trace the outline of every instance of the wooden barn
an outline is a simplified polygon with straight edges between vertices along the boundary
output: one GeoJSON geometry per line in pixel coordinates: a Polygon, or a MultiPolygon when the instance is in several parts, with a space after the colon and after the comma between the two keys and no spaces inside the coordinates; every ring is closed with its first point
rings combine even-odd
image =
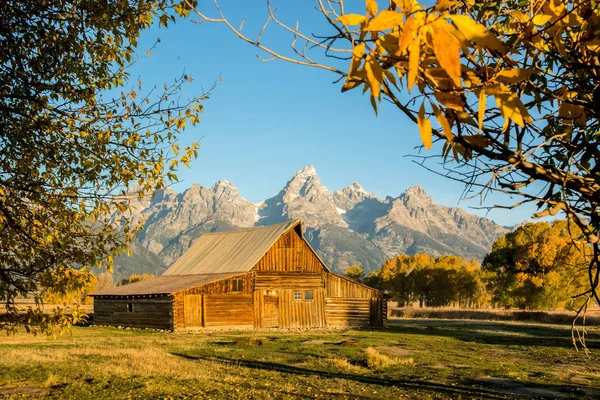
{"type": "Polygon", "coordinates": [[[94,297],[95,324],[179,330],[216,327],[247,328],[305,328],[382,326],[386,323],[387,294],[331,272],[303,237],[301,219],[274,225],[230,232],[204,234],[162,276],[90,294],[94,297]]]}

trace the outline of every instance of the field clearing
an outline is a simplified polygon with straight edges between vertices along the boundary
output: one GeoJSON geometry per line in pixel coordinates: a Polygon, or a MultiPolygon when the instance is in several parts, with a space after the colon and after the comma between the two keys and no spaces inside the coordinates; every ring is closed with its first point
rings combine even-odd
{"type": "Polygon", "coordinates": [[[592,352],[589,358],[574,350],[567,326],[498,322],[404,319],[390,322],[389,328],[380,330],[310,331],[297,332],[263,331],[215,331],[188,333],[168,333],[149,330],[124,330],[102,327],[74,327],[72,334],[54,339],[21,334],[0,338],[0,397],[15,398],[25,395],[55,398],[129,398],[133,399],[160,398],[236,398],[374,399],[431,398],[516,398],[537,396],[552,398],[600,398],[600,330],[591,327],[588,344],[592,352]]]}

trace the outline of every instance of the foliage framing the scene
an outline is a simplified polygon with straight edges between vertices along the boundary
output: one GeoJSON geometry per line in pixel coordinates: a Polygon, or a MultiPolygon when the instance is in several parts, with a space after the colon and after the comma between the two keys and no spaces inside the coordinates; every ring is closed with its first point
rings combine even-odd
{"type": "Polygon", "coordinates": [[[178,98],[182,85],[192,79],[184,75],[165,86],[142,90],[142,81],[130,82],[127,70],[136,59],[135,50],[141,32],[155,22],[165,26],[178,15],[188,15],[191,4],[165,0],[154,1],[27,0],[23,1],[4,1],[0,6],[1,35],[0,78],[0,299],[7,306],[0,322],[0,328],[11,329],[22,323],[29,330],[53,333],[67,327],[81,317],[77,310],[68,315],[60,310],[46,316],[38,307],[30,308],[23,314],[15,305],[16,296],[35,296],[36,302],[50,295],[61,296],[85,288],[93,281],[92,267],[111,269],[113,257],[123,251],[137,230],[130,213],[131,188],[135,185],[140,197],[178,179],[174,173],[179,164],[187,165],[197,154],[197,143],[181,149],[177,143],[186,124],[197,124],[202,107],[200,102],[206,95],[183,102],[178,98]]]}
{"type": "Polygon", "coordinates": [[[420,157],[426,167],[466,184],[466,193],[484,195],[490,191],[500,191],[520,198],[518,203],[503,207],[512,208],[532,202],[539,210],[533,217],[553,215],[563,212],[585,239],[593,254],[588,265],[589,289],[581,295],[600,302],[597,290],[599,282],[599,241],[600,157],[598,127],[600,88],[598,84],[600,40],[600,4],[591,0],[466,0],[460,1],[440,0],[428,7],[414,0],[366,1],[366,9],[360,13],[346,12],[344,0],[316,0],[316,8],[328,23],[329,30],[309,34],[299,30],[299,23],[288,24],[280,20],[267,0],[268,20],[254,40],[229,21],[215,0],[215,16],[194,8],[201,21],[224,24],[240,38],[266,52],[271,57],[300,65],[320,68],[335,73],[344,81],[342,92],[359,88],[367,93],[376,112],[381,99],[391,103],[417,125],[424,147],[428,149],[438,140],[442,146],[435,154],[420,157]],[[285,55],[282,49],[273,49],[260,40],[270,23],[291,35],[292,56],[285,55]],[[428,167],[427,160],[440,157],[440,167],[428,167]]]}

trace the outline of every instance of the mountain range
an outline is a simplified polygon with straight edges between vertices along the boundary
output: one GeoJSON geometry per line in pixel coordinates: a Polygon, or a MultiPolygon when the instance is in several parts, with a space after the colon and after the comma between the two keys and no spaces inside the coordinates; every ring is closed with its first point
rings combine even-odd
{"type": "Polygon", "coordinates": [[[157,192],[154,197],[136,201],[132,206],[135,217],[144,226],[131,250],[132,256],[119,256],[115,263],[115,276],[122,277],[145,272],[159,274],[185,252],[202,233],[262,226],[302,217],[306,239],[329,267],[341,273],[350,265],[360,265],[367,273],[379,268],[386,259],[401,254],[427,253],[435,257],[445,254],[451,254],[481,260],[490,249],[494,241],[509,230],[488,219],[471,214],[459,208],[439,205],[419,186],[413,186],[397,197],[380,198],[369,192],[357,183],[333,192],[322,184],[314,166],[307,166],[296,173],[276,196],[257,203],[252,203],[243,198],[233,184],[222,179],[209,188],[196,183],[182,193],[177,193],[169,188],[157,192]]]}

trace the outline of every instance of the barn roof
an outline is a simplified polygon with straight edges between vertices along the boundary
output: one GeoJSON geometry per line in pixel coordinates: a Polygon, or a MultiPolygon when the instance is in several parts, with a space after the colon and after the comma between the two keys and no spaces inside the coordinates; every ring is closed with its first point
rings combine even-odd
{"type": "Polygon", "coordinates": [[[139,281],[129,284],[91,293],[90,296],[132,296],[143,295],[168,294],[227,278],[241,274],[238,272],[234,273],[220,273],[187,275],[164,275],[145,280],[139,281]]]}
{"type": "Polygon", "coordinates": [[[252,269],[283,234],[292,228],[297,227],[302,237],[301,224],[301,219],[268,226],[221,233],[211,233],[203,234],[162,276],[214,273],[248,272],[252,269]]]}

